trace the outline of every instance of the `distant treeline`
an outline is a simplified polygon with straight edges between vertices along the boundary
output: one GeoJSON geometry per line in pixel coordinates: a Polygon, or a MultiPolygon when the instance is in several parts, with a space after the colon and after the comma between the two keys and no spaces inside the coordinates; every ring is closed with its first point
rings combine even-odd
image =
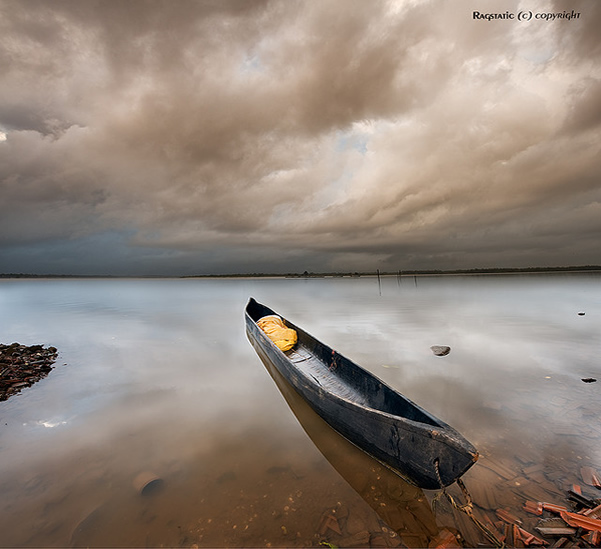
{"type": "Polygon", "coordinates": [[[53,274],[7,273],[0,273],[0,278],[258,278],[262,277],[293,278],[355,277],[368,276],[408,276],[431,275],[474,274],[546,273],[559,272],[574,272],[601,271],[601,266],[595,265],[588,265],[584,266],[538,267],[512,268],[481,268],[445,270],[441,269],[382,271],[346,272],[321,272],[317,273],[305,271],[301,273],[242,273],[220,274],[203,274],[179,276],[175,275],[171,277],[167,276],[143,275],[122,276],[114,275],[87,275],[53,274]]]}
{"type": "Polygon", "coordinates": [[[309,278],[340,277],[383,276],[401,276],[471,274],[536,273],[567,272],[601,271],[601,266],[595,265],[588,265],[586,266],[542,267],[508,268],[484,268],[445,270],[440,269],[420,270],[377,271],[354,272],[313,272],[277,274],[273,273],[251,273],[241,274],[237,273],[229,274],[203,274],[186,276],[181,278],[252,278],[266,277],[309,278]]]}
{"type": "Polygon", "coordinates": [[[601,270],[601,266],[596,266],[590,265],[588,266],[545,267],[506,268],[483,268],[467,269],[445,270],[415,270],[399,271],[392,273],[388,272],[379,274],[388,274],[417,275],[421,274],[425,275],[430,274],[487,274],[510,273],[536,273],[559,272],[572,272],[595,271],[601,270]]]}

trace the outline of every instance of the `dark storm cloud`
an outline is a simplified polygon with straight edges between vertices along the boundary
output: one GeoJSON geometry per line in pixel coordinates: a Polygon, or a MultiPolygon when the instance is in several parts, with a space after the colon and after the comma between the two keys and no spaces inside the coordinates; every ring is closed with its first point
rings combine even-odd
{"type": "MultiPolygon", "coordinates": [[[[0,271],[45,270],[51,258],[64,269],[94,270],[102,263],[115,272],[167,272],[305,270],[310,263],[312,270],[417,267],[472,267],[491,265],[598,263],[592,243],[599,232],[599,135],[601,118],[598,26],[601,11],[594,0],[568,4],[582,14],[577,20],[548,22],[475,21],[471,4],[433,1],[381,2],[88,1],[52,2],[0,0],[0,184],[5,214],[0,219],[0,240],[5,249],[0,271]],[[90,240],[103,242],[96,263],[81,251],[90,240]]],[[[486,3],[489,12],[517,11],[525,5],[516,1],[486,3]]],[[[548,12],[568,10],[567,3],[528,2],[529,9],[548,12]]]]}

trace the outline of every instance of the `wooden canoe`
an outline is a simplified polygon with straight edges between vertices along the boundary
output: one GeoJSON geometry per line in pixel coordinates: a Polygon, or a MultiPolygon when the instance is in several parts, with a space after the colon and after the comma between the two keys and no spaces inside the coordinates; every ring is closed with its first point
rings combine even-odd
{"type": "Polygon", "coordinates": [[[436,489],[452,484],[474,464],[478,457],[476,449],[454,429],[429,413],[367,371],[310,335],[271,309],[251,298],[246,306],[245,319],[247,336],[262,360],[272,364],[280,373],[324,420],[351,442],[397,472],[406,479],[423,489],[436,489]],[[282,352],[257,325],[258,319],[270,315],[279,315],[287,327],[297,330],[298,342],[290,351],[282,352]]]}

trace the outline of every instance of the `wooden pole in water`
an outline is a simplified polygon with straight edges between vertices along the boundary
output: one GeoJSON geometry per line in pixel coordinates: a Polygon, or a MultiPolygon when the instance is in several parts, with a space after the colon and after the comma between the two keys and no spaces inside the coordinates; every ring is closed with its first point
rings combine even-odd
{"type": "Polygon", "coordinates": [[[378,268],[377,273],[378,282],[379,292],[380,297],[381,295],[381,287],[380,272],[378,268]]]}

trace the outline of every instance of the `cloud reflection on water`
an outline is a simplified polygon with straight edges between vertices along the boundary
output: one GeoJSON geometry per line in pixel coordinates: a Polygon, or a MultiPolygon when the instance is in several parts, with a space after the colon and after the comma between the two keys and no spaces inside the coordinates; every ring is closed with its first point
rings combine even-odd
{"type": "MultiPolygon", "coordinates": [[[[124,536],[112,542],[140,546],[158,544],[238,545],[276,540],[286,543],[297,538],[284,538],[280,526],[298,524],[302,540],[311,541],[326,506],[343,500],[358,508],[368,504],[339,476],[307,438],[245,338],[242,313],[249,294],[266,303],[369,370],[460,431],[485,455],[465,477],[474,489],[484,477],[498,495],[511,492],[487,473],[486,458],[505,459],[521,475],[515,456],[544,463],[550,472],[561,472],[561,482],[577,482],[580,465],[601,465],[598,384],[583,384],[580,377],[601,377],[597,359],[601,296],[598,276],[526,277],[422,277],[417,285],[383,277],[380,297],[376,279],[269,280],[225,281],[193,280],[0,281],[0,297],[8,323],[3,326],[3,339],[56,345],[60,352],[56,367],[47,378],[0,405],[0,526],[6,545],[66,545],[78,523],[102,506],[88,526],[110,524],[124,536]],[[152,470],[165,479],[165,492],[155,500],[139,501],[130,482],[142,470],[152,470]],[[447,357],[434,357],[429,347],[433,344],[450,344],[452,351],[447,357]],[[288,516],[283,509],[289,497],[298,502],[288,516]]],[[[111,541],[87,530],[88,540],[111,541]]]]}

